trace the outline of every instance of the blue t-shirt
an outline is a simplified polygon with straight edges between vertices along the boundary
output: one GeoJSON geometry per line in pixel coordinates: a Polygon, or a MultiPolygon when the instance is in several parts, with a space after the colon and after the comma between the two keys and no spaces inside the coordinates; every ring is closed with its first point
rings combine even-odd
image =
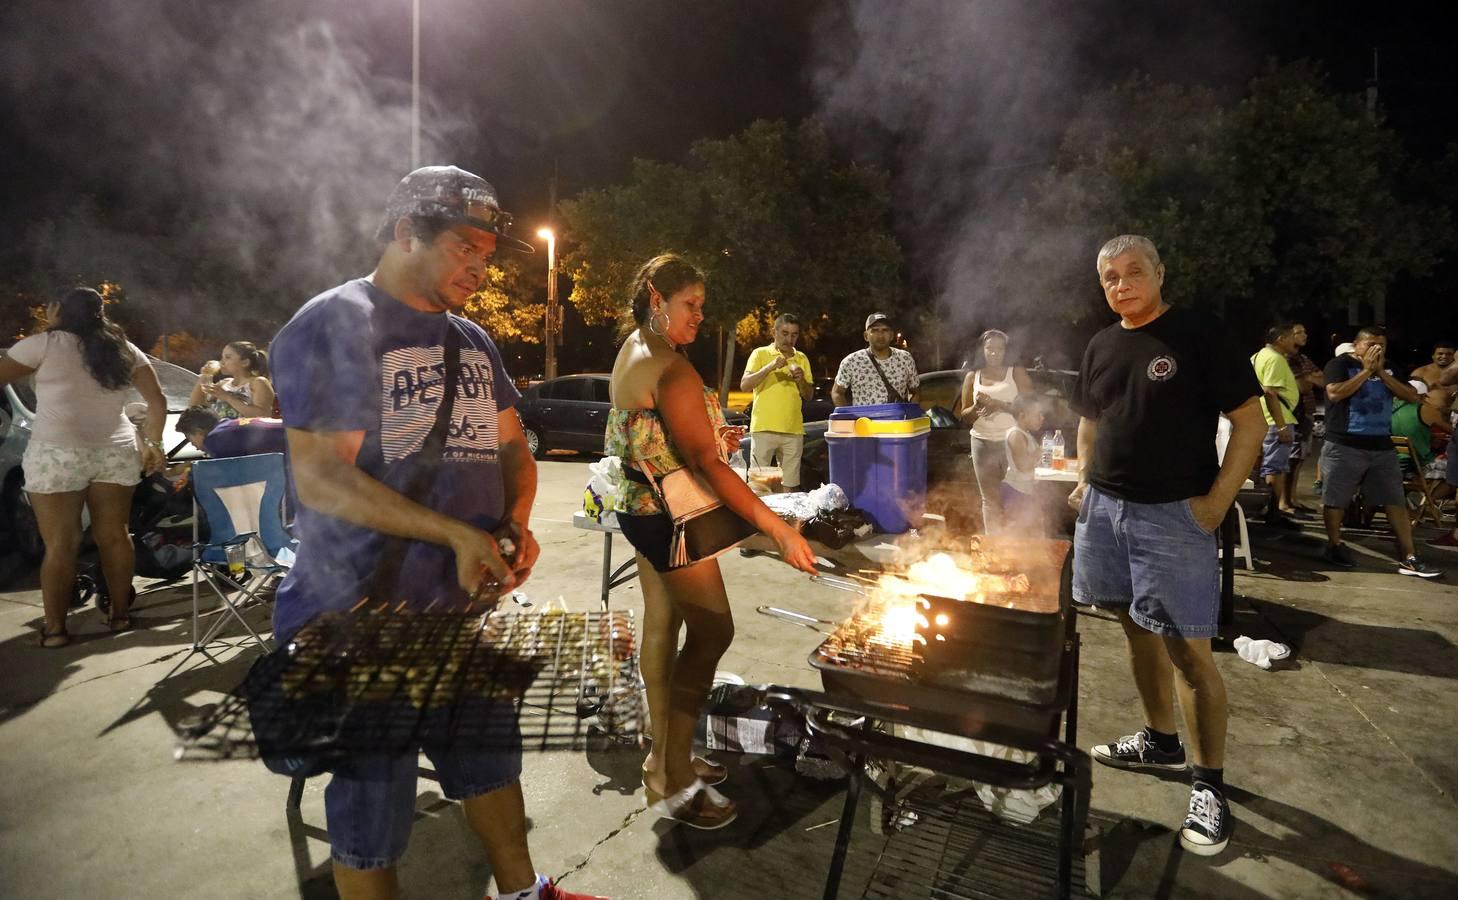
{"type": "MultiPolygon", "coordinates": [[[[1325,428],[1327,439],[1335,443],[1361,449],[1378,450],[1393,448],[1390,439],[1394,396],[1380,377],[1372,374],[1356,392],[1343,400],[1328,402],[1325,417],[1325,428]]],[[[1350,380],[1363,370],[1363,364],[1352,355],[1342,355],[1334,358],[1325,366],[1324,373],[1327,384],[1339,384],[1350,380]]]]}
{"type": "MultiPolygon", "coordinates": [[[[366,474],[398,491],[404,491],[435,417],[444,386],[444,330],[451,326],[459,332],[461,371],[443,458],[429,495],[410,499],[487,531],[499,527],[505,513],[505,491],[498,450],[498,413],[514,407],[520,396],[505,371],[497,347],[480,327],[460,317],[415,311],[361,278],[312,298],[281,330],[271,345],[271,366],[284,424],[289,428],[316,431],[365,431],[356,465],[366,474]]],[[[303,507],[295,523],[300,546],[295,564],[277,591],[274,634],[284,641],[318,613],[351,608],[366,594],[386,537],[381,533],[303,507]]],[[[416,606],[464,601],[450,548],[412,541],[401,565],[398,586],[388,600],[416,606]]]]}

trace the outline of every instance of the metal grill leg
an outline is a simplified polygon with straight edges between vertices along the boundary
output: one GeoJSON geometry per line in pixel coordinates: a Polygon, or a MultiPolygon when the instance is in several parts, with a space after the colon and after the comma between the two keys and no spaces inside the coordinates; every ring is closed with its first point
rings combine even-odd
{"type": "Polygon", "coordinates": [[[286,810],[290,812],[298,812],[306,780],[303,776],[296,776],[292,778],[286,804],[286,810]]]}
{"type": "Polygon", "coordinates": [[[849,781],[835,848],[827,876],[823,900],[836,900],[850,841],[864,779],[864,769],[867,758],[863,755],[856,755],[851,758],[849,781]]]}

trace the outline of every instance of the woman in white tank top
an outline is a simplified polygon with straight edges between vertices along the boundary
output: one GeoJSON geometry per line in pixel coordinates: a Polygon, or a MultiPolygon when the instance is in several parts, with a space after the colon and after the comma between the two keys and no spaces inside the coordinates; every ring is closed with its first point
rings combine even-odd
{"type": "Polygon", "coordinates": [[[1033,389],[1025,369],[1006,365],[1008,341],[1007,334],[997,330],[989,330],[978,339],[978,348],[981,364],[965,377],[958,414],[961,421],[971,426],[971,455],[981,497],[984,531],[994,534],[1001,529],[1000,486],[1006,474],[1007,462],[1005,443],[1007,432],[1017,424],[1011,410],[1013,400],[1021,393],[1032,393],[1033,389]]]}

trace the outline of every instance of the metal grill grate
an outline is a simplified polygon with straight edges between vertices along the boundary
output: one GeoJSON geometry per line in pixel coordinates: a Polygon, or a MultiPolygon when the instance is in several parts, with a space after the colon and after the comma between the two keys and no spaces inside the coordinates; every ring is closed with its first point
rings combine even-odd
{"type": "Polygon", "coordinates": [[[350,612],[323,616],[303,628],[288,645],[258,660],[240,685],[203,722],[185,730],[176,756],[183,760],[340,755],[369,752],[404,752],[421,746],[510,747],[519,738],[525,750],[576,749],[585,746],[592,720],[606,732],[626,739],[638,736],[644,718],[637,674],[633,616],[627,611],[572,613],[557,611],[505,614],[421,613],[359,608],[350,612]]]}
{"type": "MultiPolygon", "coordinates": [[[[1058,818],[1056,805],[1045,810],[1033,823],[1016,827],[1003,822],[985,808],[971,790],[950,795],[934,784],[921,787],[889,812],[889,819],[915,823],[888,834],[863,897],[869,900],[924,896],[933,900],[972,900],[976,898],[1038,897],[1057,896],[1058,875],[1058,818]]],[[[1088,896],[1083,853],[1073,853],[1072,894],[1077,897],[1088,896]]]]}
{"type": "Polygon", "coordinates": [[[882,624],[889,605],[879,600],[870,600],[838,626],[817,649],[816,656],[823,665],[835,666],[895,679],[914,680],[923,658],[912,640],[895,640],[888,637],[882,624]]]}

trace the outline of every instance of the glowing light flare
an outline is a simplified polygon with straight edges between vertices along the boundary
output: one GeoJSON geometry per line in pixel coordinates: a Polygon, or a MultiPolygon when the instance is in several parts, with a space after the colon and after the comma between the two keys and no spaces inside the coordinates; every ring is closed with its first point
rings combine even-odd
{"type": "Polygon", "coordinates": [[[923,630],[928,627],[927,620],[918,607],[930,605],[923,600],[902,600],[887,603],[880,612],[878,633],[872,638],[872,642],[895,648],[907,648],[916,642],[925,643],[927,638],[918,633],[918,625],[923,630]]]}
{"type": "Polygon", "coordinates": [[[1028,577],[1022,574],[1007,576],[975,572],[961,567],[950,554],[936,553],[923,560],[912,564],[904,574],[884,576],[877,584],[877,592],[886,598],[913,597],[924,594],[981,603],[986,601],[986,594],[1026,593],[1030,587],[1028,577]]]}

